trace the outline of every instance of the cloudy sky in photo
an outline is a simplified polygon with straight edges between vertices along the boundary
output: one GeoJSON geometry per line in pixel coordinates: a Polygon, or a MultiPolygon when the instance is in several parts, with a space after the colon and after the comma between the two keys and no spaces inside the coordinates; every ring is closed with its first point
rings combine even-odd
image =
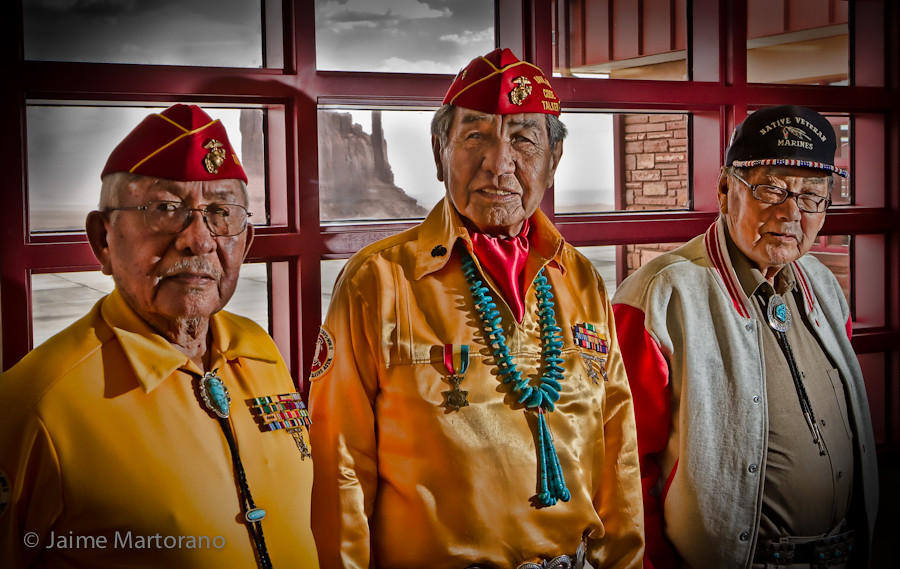
{"type": "Polygon", "coordinates": [[[27,59],[39,60],[248,67],[262,66],[261,11],[258,3],[238,0],[24,0],[25,55],[27,59]]]}
{"type": "Polygon", "coordinates": [[[342,70],[454,74],[474,57],[489,52],[494,46],[493,3],[484,0],[316,0],[316,24],[317,68],[325,70],[342,70]]]}

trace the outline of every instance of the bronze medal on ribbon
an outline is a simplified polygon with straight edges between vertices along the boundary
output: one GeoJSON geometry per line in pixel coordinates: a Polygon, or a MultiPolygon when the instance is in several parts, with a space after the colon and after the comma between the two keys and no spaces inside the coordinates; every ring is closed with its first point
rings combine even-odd
{"type": "Polygon", "coordinates": [[[448,410],[460,411],[460,408],[470,405],[467,400],[468,391],[460,390],[460,384],[463,380],[469,364],[469,345],[461,345],[456,348],[451,344],[445,344],[443,349],[444,359],[444,364],[449,373],[448,380],[452,386],[452,389],[442,392],[445,398],[444,405],[448,410]]]}

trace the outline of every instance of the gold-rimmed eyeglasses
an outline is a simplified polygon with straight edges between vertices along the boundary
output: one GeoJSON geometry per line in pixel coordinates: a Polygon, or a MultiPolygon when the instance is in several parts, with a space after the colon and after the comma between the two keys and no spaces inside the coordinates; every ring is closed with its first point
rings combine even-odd
{"type": "MultiPolygon", "coordinates": [[[[825,196],[809,193],[803,193],[793,192],[782,187],[765,184],[751,184],[732,171],[731,175],[748,187],[751,191],[752,195],[758,200],[769,204],[776,205],[784,203],[790,197],[795,197],[799,210],[809,213],[821,213],[827,210],[831,203],[831,199],[825,196]]],[[[827,182],[823,181],[822,185],[827,189],[827,182]]]]}
{"type": "Polygon", "coordinates": [[[248,224],[248,219],[253,215],[245,207],[235,204],[209,204],[200,208],[193,208],[181,201],[168,201],[156,200],[140,206],[106,208],[104,212],[135,210],[142,211],[146,225],[152,232],[173,234],[179,233],[188,227],[191,221],[192,213],[196,211],[201,213],[205,223],[211,233],[217,236],[235,236],[245,231],[248,224]]]}

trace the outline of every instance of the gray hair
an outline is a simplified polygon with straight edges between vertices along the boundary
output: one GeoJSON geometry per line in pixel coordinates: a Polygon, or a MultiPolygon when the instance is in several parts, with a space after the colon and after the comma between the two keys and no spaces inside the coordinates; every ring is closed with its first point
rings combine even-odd
{"type": "MultiPolygon", "coordinates": [[[[101,211],[120,206],[119,197],[121,190],[146,178],[147,176],[126,172],[114,172],[103,177],[101,187],[98,209],[101,211]]],[[[242,180],[236,180],[240,183],[241,193],[244,199],[244,205],[249,205],[249,196],[246,183],[242,180]]]]}
{"type": "MultiPolygon", "coordinates": [[[[432,136],[438,139],[442,148],[446,145],[449,139],[450,128],[457,108],[455,105],[445,104],[435,112],[431,124],[431,132],[432,136]]],[[[551,150],[554,149],[557,143],[565,138],[567,134],[567,129],[563,123],[557,116],[550,114],[545,114],[548,129],[549,145],[551,150]]]]}

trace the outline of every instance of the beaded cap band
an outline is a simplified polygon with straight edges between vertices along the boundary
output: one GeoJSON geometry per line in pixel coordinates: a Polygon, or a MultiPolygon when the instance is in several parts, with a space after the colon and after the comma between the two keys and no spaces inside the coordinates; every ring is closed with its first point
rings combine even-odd
{"type": "Polygon", "coordinates": [[[838,167],[827,164],[802,160],[776,159],[765,160],[733,161],[731,165],[738,168],[751,167],[762,165],[779,165],[805,167],[826,170],[830,171],[843,177],[847,177],[849,175],[848,171],[838,167]]]}

